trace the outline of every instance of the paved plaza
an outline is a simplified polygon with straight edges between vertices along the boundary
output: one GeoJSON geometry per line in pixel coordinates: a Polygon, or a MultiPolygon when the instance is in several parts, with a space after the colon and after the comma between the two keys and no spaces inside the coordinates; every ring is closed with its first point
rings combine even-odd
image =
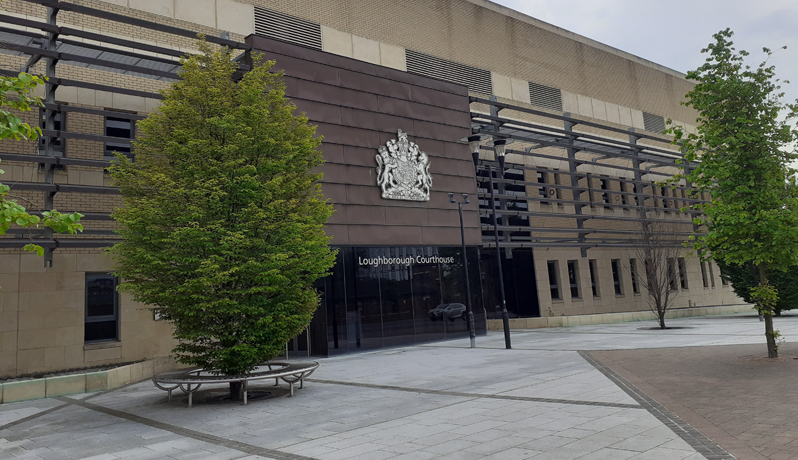
{"type": "MultiPolygon", "coordinates": [[[[167,404],[166,394],[145,381],[107,392],[0,405],[0,458],[5,459],[310,459],[491,459],[582,460],[665,459],[798,459],[798,410],[794,389],[784,384],[798,374],[797,348],[788,343],[782,346],[783,360],[765,362],[763,325],[752,315],[672,319],[667,322],[678,329],[650,330],[654,321],[513,332],[513,350],[505,350],[501,331],[477,339],[478,349],[468,349],[468,338],[322,359],[320,368],[295,396],[256,399],[248,405],[205,403],[189,409],[179,396],[167,404]],[[754,446],[769,426],[785,428],[768,439],[777,448],[754,446]]],[[[798,341],[798,315],[776,318],[776,326],[788,340],[798,341]]]]}

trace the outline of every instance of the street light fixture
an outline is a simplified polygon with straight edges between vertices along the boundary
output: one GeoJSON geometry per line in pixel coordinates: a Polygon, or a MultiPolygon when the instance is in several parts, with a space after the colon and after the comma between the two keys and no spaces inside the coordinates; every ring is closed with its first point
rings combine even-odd
{"type": "MultiPolygon", "coordinates": [[[[497,215],[495,204],[495,196],[491,162],[487,164],[489,178],[490,196],[495,243],[498,265],[499,280],[502,306],[502,318],[506,349],[511,349],[511,343],[509,321],[509,316],[506,305],[506,299],[503,276],[503,270],[501,258],[500,244],[498,232],[497,215]]],[[[498,159],[502,179],[504,174],[506,146],[507,143],[505,139],[497,139],[493,141],[497,161],[498,159]]],[[[476,167],[478,165],[481,136],[470,136],[468,140],[476,167]]]]}
{"type": "Polygon", "coordinates": [[[475,339],[476,335],[475,330],[475,325],[471,297],[470,283],[468,271],[468,262],[465,243],[463,217],[462,210],[462,205],[471,203],[468,199],[468,194],[462,194],[463,202],[458,202],[454,197],[454,193],[448,193],[450,203],[456,203],[458,206],[460,220],[461,240],[463,255],[463,260],[465,280],[467,300],[466,304],[468,320],[468,324],[470,339],[470,348],[476,348],[475,339]]]}

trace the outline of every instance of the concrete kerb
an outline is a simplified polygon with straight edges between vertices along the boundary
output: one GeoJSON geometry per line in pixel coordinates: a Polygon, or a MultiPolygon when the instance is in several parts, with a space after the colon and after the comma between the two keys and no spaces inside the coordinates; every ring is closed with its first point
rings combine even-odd
{"type": "MultiPolygon", "coordinates": [[[[529,329],[559,327],[569,327],[583,325],[610,324],[637,321],[647,321],[655,319],[654,313],[647,311],[640,311],[636,312],[629,312],[551,317],[525,318],[510,318],[510,329],[529,329]]],[[[710,307],[693,307],[674,309],[666,312],[666,318],[678,318],[687,317],[721,315],[752,312],[752,306],[748,304],[736,304],[710,307]]],[[[503,330],[501,319],[490,319],[488,323],[488,330],[503,330]]]]}
{"type": "Polygon", "coordinates": [[[14,381],[0,384],[0,403],[9,403],[35,399],[47,398],[89,392],[108,390],[149,378],[156,373],[174,369],[178,365],[170,358],[161,358],[140,362],[118,367],[108,370],[50,377],[37,379],[14,381]]]}

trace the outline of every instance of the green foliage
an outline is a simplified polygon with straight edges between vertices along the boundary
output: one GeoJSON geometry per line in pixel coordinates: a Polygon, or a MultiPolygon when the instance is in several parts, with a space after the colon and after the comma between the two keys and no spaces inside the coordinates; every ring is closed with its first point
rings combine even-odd
{"type": "MultiPolygon", "coordinates": [[[[771,271],[768,275],[768,282],[778,291],[778,300],[774,307],[774,312],[777,316],[783,311],[798,308],[798,266],[793,266],[783,272],[779,271],[771,271]]],[[[719,261],[718,263],[724,276],[730,281],[735,293],[748,303],[756,303],[749,290],[759,284],[758,279],[759,275],[756,268],[750,265],[746,266],[729,265],[719,261]]]]}
{"type": "Polygon", "coordinates": [[[775,307],[778,301],[778,295],[776,289],[768,283],[762,283],[757,286],[750,289],[750,295],[755,305],[756,310],[761,314],[766,315],[773,315],[775,307]]]}
{"type": "Polygon", "coordinates": [[[16,140],[27,139],[37,139],[41,134],[40,127],[31,127],[28,123],[23,123],[21,119],[16,113],[5,108],[14,109],[18,111],[29,111],[32,105],[37,106],[42,106],[41,98],[33,94],[33,89],[45,83],[41,78],[22,72],[16,78],[0,76],[0,140],[12,138],[16,140]]]}
{"type": "MultiPolygon", "coordinates": [[[[770,302],[777,293],[772,285],[766,285],[768,269],[785,271],[798,263],[798,214],[796,210],[796,172],[790,165],[797,158],[793,145],[798,139],[798,132],[786,122],[798,116],[798,104],[782,103],[783,95],[773,66],[768,66],[767,60],[755,67],[746,65],[747,51],[736,51],[731,40],[733,33],[727,29],[714,34],[715,41],[701,52],[710,54],[703,65],[687,74],[688,79],[696,81],[695,87],[687,93],[684,105],[694,108],[699,113],[697,133],[687,133],[678,126],[670,126],[668,131],[674,135],[674,144],[681,144],[687,161],[700,160],[699,164],[692,170],[676,176],[675,181],[684,178],[698,189],[710,192],[711,202],[695,206],[704,213],[696,222],[707,227],[706,235],[691,239],[693,246],[704,258],[709,256],[728,265],[747,266],[752,264],[759,268],[761,287],[748,289],[754,301],[770,302]]],[[[777,357],[775,339],[772,332],[772,307],[764,309],[769,357],[777,357]]],[[[769,57],[774,53],[766,48],[762,50],[769,57]]]]}
{"type": "MultiPolygon", "coordinates": [[[[687,133],[676,125],[668,129],[675,137],[674,143],[683,143],[686,160],[700,160],[700,164],[685,177],[699,189],[709,191],[712,197],[711,203],[697,206],[705,214],[698,222],[707,226],[708,234],[694,240],[694,248],[703,254],[709,249],[715,259],[734,265],[765,264],[771,268],[783,270],[798,263],[798,219],[794,189],[794,171],[789,164],[797,157],[791,145],[798,137],[798,133],[779,116],[784,114],[788,120],[796,116],[797,105],[781,103],[782,94],[773,66],[768,66],[766,61],[754,68],[744,64],[747,51],[736,52],[730,39],[733,33],[727,29],[714,35],[715,42],[701,52],[710,54],[704,65],[686,75],[697,83],[693,90],[687,93],[685,105],[699,112],[697,134],[687,133]]],[[[768,57],[773,53],[765,48],[768,57]]]]}
{"type": "Polygon", "coordinates": [[[175,326],[174,337],[180,341],[174,351],[180,361],[230,375],[241,374],[282,352],[286,342],[308,326],[319,299],[312,285],[332,267],[335,257],[323,228],[332,211],[318,186],[322,175],[314,170],[323,163],[314,127],[307,124],[307,117],[292,115],[296,107],[286,100],[281,75],[268,72],[274,62],[261,62],[234,83],[236,68],[227,49],[214,51],[203,40],[199,44],[201,54],[182,59],[181,79],[164,92],[163,106],[137,125],[144,134],[134,145],[135,163],[120,155],[111,170],[115,184],[121,187],[125,206],[112,214],[122,226],[122,241],[113,248],[122,291],[130,292],[136,300],[152,305],[155,312],[175,326]]]}
{"type": "MultiPolygon", "coordinates": [[[[0,76],[0,139],[29,140],[35,140],[42,134],[39,127],[31,127],[28,123],[23,123],[17,112],[31,110],[31,106],[42,106],[41,99],[33,94],[35,88],[45,82],[38,77],[25,73],[20,73],[17,78],[0,76]]],[[[42,212],[44,219],[29,214],[23,206],[9,196],[11,190],[9,186],[0,183],[0,235],[4,235],[13,224],[22,227],[37,227],[41,225],[51,228],[57,232],[73,234],[82,230],[83,226],[79,222],[82,215],[78,213],[64,215],[55,210],[42,212]]],[[[43,255],[44,250],[40,245],[28,244],[23,249],[43,255]]],[[[0,174],[5,173],[0,169],[0,174]]]]}

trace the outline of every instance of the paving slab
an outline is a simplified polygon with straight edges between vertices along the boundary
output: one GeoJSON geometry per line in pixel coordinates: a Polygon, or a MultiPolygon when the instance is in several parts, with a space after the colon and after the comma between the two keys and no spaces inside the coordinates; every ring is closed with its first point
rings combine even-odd
{"type": "MultiPolygon", "coordinates": [[[[734,459],[721,445],[726,441],[670,405],[686,395],[682,392],[663,402],[647,394],[659,388],[641,377],[615,369],[604,353],[633,353],[701,350],[709,354],[737,346],[763,343],[762,326],[752,314],[725,317],[697,317],[668,320],[680,329],[651,331],[652,322],[513,331],[513,350],[505,350],[501,331],[477,338],[478,349],[470,349],[466,339],[375,351],[323,359],[320,368],[295,396],[255,399],[249,405],[200,403],[188,409],[182,395],[167,403],[165,393],[146,381],[111,391],[0,405],[0,452],[22,458],[95,458],[99,460],[119,458],[331,460],[342,459],[658,459],[734,459]]],[[[770,426],[793,418],[798,410],[788,409],[746,429],[732,425],[735,415],[751,415],[729,402],[729,413],[714,412],[706,417],[735,437],[736,442],[753,441],[770,426]]],[[[777,326],[786,337],[798,335],[798,317],[777,318],[777,326]]],[[[651,367],[651,375],[675,378],[672,369],[651,367]]],[[[253,386],[265,392],[272,388],[267,383],[253,386]]],[[[692,384],[705,389],[707,382],[700,379],[692,384]]],[[[710,391],[705,391],[706,407],[711,407],[710,391]]]]}

